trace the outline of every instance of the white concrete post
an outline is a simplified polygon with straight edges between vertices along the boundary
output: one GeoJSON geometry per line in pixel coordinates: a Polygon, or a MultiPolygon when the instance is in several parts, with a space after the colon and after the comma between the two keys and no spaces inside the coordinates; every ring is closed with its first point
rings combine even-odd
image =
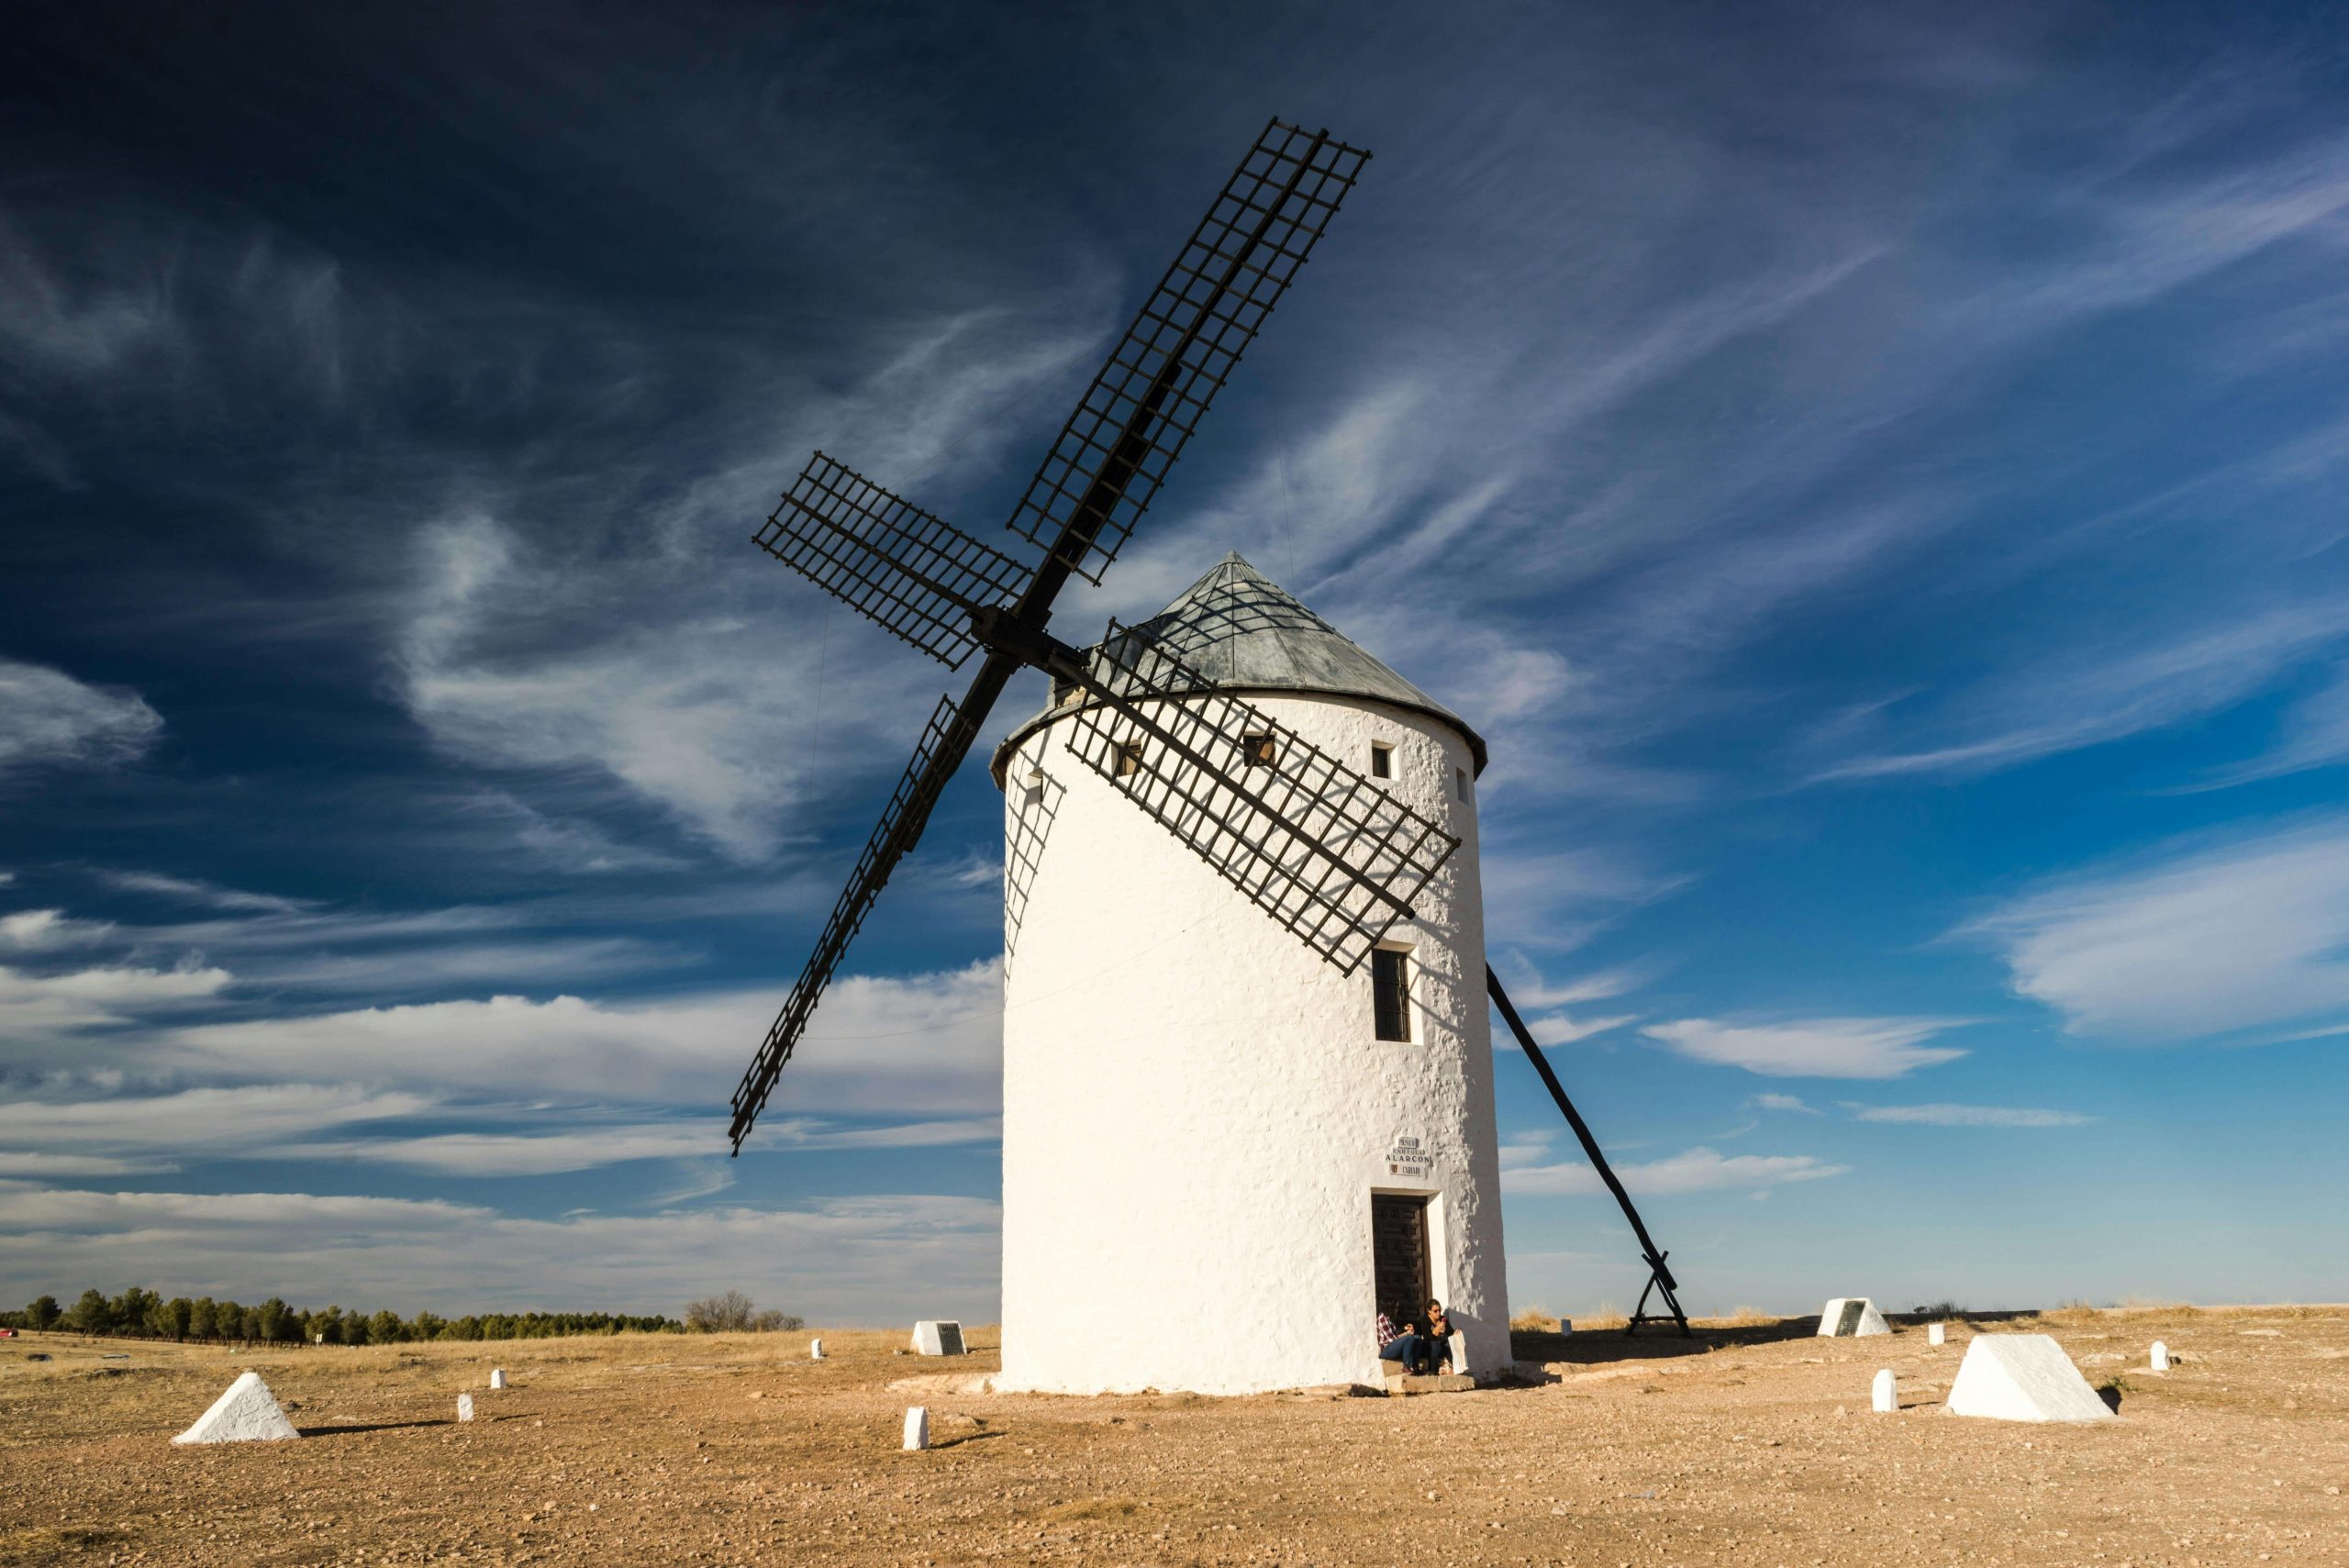
{"type": "Polygon", "coordinates": [[[926,1407],[915,1407],[907,1408],[905,1418],[902,1447],[904,1451],[926,1450],[929,1445],[928,1417],[926,1407]]]}
{"type": "Polygon", "coordinates": [[[820,1361],[825,1359],[823,1342],[819,1337],[810,1340],[808,1354],[811,1361],[820,1361]]]}
{"type": "Polygon", "coordinates": [[[1943,1346],[1946,1340],[1946,1326],[1940,1322],[1934,1322],[1928,1327],[1929,1344],[1932,1346],[1943,1346]]]}
{"type": "Polygon", "coordinates": [[[459,1395],[457,1402],[457,1419],[461,1422],[471,1422],[473,1418],[473,1402],[472,1395],[468,1393],[459,1395]]]}
{"type": "Polygon", "coordinates": [[[2150,1353],[2150,1369],[2156,1372],[2165,1372],[2170,1369],[2170,1360],[2165,1342],[2156,1340],[2152,1344],[2150,1353]]]}
{"type": "Polygon", "coordinates": [[[1872,1408],[1876,1413],[1898,1413],[1897,1384],[1894,1373],[1889,1369],[1882,1369],[1876,1373],[1872,1387],[1872,1408]]]}
{"type": "Polygon", "coordinates": [[[501,1390],[508,1387],[507,1374],[503,1369],[493,1369],[490,1374],[489,1387],[494,1390],[501,1390]]]}

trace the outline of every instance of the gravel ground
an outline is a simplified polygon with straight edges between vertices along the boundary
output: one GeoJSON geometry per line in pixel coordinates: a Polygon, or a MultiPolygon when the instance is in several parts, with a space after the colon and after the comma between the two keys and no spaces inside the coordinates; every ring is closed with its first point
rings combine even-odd
{"type": "MultiPolygon", "coordinates": [[[[1341,1564],[2198,1564],[2349,1562],[2349,1307],[2086,1311],[1957,1326],[1937,1350],[1920,1328],[1870,1340],[1816,1340],[1806,1319],[1712,1329],[1695,1343],[1616,1335],[1520,1336],[1520,1353],[1548,1363],[1542,1385],[1396,1399],[1305,1394],[1232,1400],[1151,1396],[1085,1400],[961,1393],[941,1362],[896,1354],[903,1334],[825,1330],[827,1362],[805,1361],[806,1336],[664,1336],[250,1353],[34,1335],[0,1342],[0,1564],[128,1562],[238,1565],[345,1562],[1341,1564]],[[2121,1376],[2121,1420],[2075,1427],[2008,1425],[1946,1416],[1940,1402],[1975,1332],[2052,1331],[2095,1384],[2121,1376]],[[167,1442],[244,1368],[262,1372],[306,1440],[181,1450],[167,1442]],[[934,1450],[896,1451],[905,1407],[930,1407],[934,1450]],[[1899,1374],[1902,1411],[1872,1415],[1868,1382],[1885,1365],[1899,1374]],[[2182,1359],[2166,1376],[2143,1370],[2154,1338],[2182,1359]],[[467,1389],[480,1415],[456,1425],[455,1395],[467,1389]],[[486,1389],[491,1366],[508,1369],[511,1389],[486,1389]]],[[[982,1329],[958,1373],[991,1368],[996,1337],[982,1329]]]]}

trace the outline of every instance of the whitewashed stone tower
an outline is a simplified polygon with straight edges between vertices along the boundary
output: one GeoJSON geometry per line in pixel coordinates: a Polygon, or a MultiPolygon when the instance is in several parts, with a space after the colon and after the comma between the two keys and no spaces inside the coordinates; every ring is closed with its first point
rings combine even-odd
{"type": "Polygon", "coordinates": [[[1186,662],[1393,791],[1464,841],[1385,944],[1403,951],[1408,998],[1401,1029],[1375,1009],[1372,965],[1341,976],[1067,751],[1072,695],[1015,729],[993,758],[1008,810],[1002,1387],[1078,1394],[1151,1388],[1226,1394],[1379,1378],[1373,1324],[1380,1304],[1431,1290],[1466,1333],[1470,1371],[1490,1374],[1509,1358],[1474,781],[1486,751],[1473,729],[1231,554],[1144,628],[1186,662]]]}

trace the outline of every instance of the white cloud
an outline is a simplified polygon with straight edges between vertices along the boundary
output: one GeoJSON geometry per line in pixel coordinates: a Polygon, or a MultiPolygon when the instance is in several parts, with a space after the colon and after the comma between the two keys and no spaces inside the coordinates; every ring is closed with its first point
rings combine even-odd
{"type": "Polygon", "coordinates": [[[162,728],[161,718],[138,694],[88,685],[55,669],[0,658],[0,773],[38,765],[106,767],[132,762],[146,752],[162,728]]]}
{"type": "Polygon", "coordinates": [[[1853,1108],[1855,1119],[1863,1121],[1956,1127],[2045,1128],[2087,1125],[2096,1118],[2049,1109],[1940,1104],[1861,1106],[1853,1108]]]}
{"type": "Polygon", "coordinates": [[[1551,983],[1529,963],[1512,955],[1518,977],[1510,983],[1510,997],[1523,1011],[1569,1006],[1580,1003],[1610,999],[1645,984],[1650,977],[1643,971],[1624,967],[1594,972],[1562,982],[1551,983]]]}
{"type": "MultiPolygon", "coordinates": [[[[1641,1163],[1613,1165],[1628,1191],[1643,1195],[1661,1195],[1727,1189],[1759,1189],[1785,1184],[1826,1178],[1847,1173],[1849,1166],[1826,1162],[1810,1156],[1724,1156],[1708,1147],[1699,1146],[1664,1159],[1641,1163]]],[[[1607,1189],[1588,1163],[1576,1161],[1556,1164],[1504,1166],[1501,1180],[1503,1192],[1546,1195],[1601,1194],[1607,1189]]]]}
{"type": "Polygon", "coordinates": [[[107,922],[75,919],[66,917],[61,909],[50,908],[23,911],[0,917],[0,948],[21,952],[36,952],[94,945],[105,940],[115,929],[107,922]]]}
{"type": "MultiPolygon", "coordinates": [[[[662,1104],[724,1105],[785,997],[784,986],[749,992],[700,993],[669,999],[601,1003],[566,995],[541,1001],[511,995],[199,1026],[155,1034],[139,1048],[145,1063],[278,1080],[333,1077],[464,1091],[507,1091],[662,1104]]],[[[1000,1096],[1000,969],[992,960],[964,969],[903,978],[852,976],[834,982],[787,1068],[770,1113],[781,1119],[804,1111],[927,1115],[992,1114],[1000,1096]]]]}
{"type": "MultiPolygon", "coordinates": [[[[2116,660],[2099,651],[2068,666],[2016,669],[1961,698],[1953,711],[1926,720],[1930,742],[1909,749],[1866,753],[1831,764],[1812,773],[1812,782],[1874,779],[1898,775],[1978,773],[2154,729],[2226,707],[2251,696],[2294,662],[2340,638],[2349,608],[2335,601],[2271,610],[2185,636],[2170,627],[2158,639],[2116,660]]],[[[1871,719],[1893,714],[1898,702],[1865,709],[1871,719]]]]}
{"type": "Polygon", "coordinates": [[[0,964],[0,1035],[23,1049],[38,1038],[125,1024],[139,1017],[179,1010],[212,998],[230,981],[228,972],[217,968],[192,967],[168,970],[126,967],[102,967],[43,975],[0,964]]]}
{"type": "Polygon", "coordinates": [[[1823,1114],[1797,1095],[1771,1093],[1765,1093],[1753,1096],[1749,1103],[1758,1108],[1775,1111],[1810,1114],[1823,1114]]]}
{"type": "Polygon", "coordinates": [[[518,1218],[476,1204],[294,1193],[109,1193],[0,1185],[0,1288],[9,1299],[83,1281],[117,1281],[129,1274],[167,1294],[210,1295],[253,1302],[273,1293],[295,1303],[450,1312],[594,1307],[677,1314],[687,1299],[735,1286],[764,1304],[838,1325],[909,1321],[917,1315],[952,1315],[981,1322],[998,1317],[999,1207],[987,1200],[948,1196],[841,1197],[774,1211],[731,1206],[624,1216],[581,1214],[552,1220],[518,1218]]]}
{"type": "MultiPolygon", "coordinates": [[[[272,1157],[367,1162],[470,1176],[539,1174],[585,1170],[645,1159],[712,1159],[728,1153],[723,1117],[714,1112],[696,1121],[623,1124],[591,1123],[556,1133],[442,1133],[419,1136],[351,1139],[292,1145],[266,1151],[272,1157]]],[[[872,1127],[837,1127],[807,1118],[761,1123],[757,1150],[786,1151],[862,1148],[915,1148],[991,1141],[1002,1135],[999,1118],[975,1118],[872,1127]]],[[[556,1110],[550,1120],[576,1114],[556,1110]]]]}
{"type": "Polygon", "coordinates": [[[1673,1050],[1700,1061],[1739,1067],[1762,1075],[1869,1079],[1888,1079],[1965,1055],[1961,1049],[1923,1046],[1920,1042],[1965,1022],[1960,1019],[1832,1018],[1764,1024],[1742,1024],[1698,1018],[1648,1026],[1643,1032],[1673,1050]]]}
{"type": "Polygon", "coordinates": [[[225,910],[284,914],[296,914],[317,906],[314,902],[220,886],[215,884],[149,871],[100,870],[98,879],[119,890],[147,894],[225,910]]]}
{"type": "Polygon", "coordinates": [[[119,1157],[140,1151],[228,1150],[256,1155],[275,1152],[273,1141],[336,1125],[410,1116],[432,1107],[433,1100],[421,1095],[351,1086],[291,1084],[226,1087],[198,1087],[161,1095],[123,1095],[93,1099],[20,1098],[0,1106],[0,1147],[17,1151],[64,1146],[119,1157]]]}
{"type": "Polygon", "coordinates": [[[2335,818],[2232,840],[2174,842],[2147,857],[2052,883],[1966,929],[2001,947],[2015,990],[2058,1011],[2070,1033],[2126,1040],[2165,1040],[2230,1034],[2264,1026],[2321,1021],[2349,1008],[2349,823],[2335,818]]]}
{"type": "Polygon", "coordinates": [[[66,1179],[165,1172],[177,1168],[172,1162],[151,1156],[120,1156],[0,1150],[0,1178],[66,1179]]]}
{"type": "MultiPolygon", "coordinates": [[[[1560,1012],[1526,1019],[1527,1026],[1538,1044],[1544,1047],[1566,1045],[1638,1021],[1636,1015],[1576,1018],[1560,1012]]],[[[1514,1037],[1505,1030],[1497,1037],[1505,1047],[1515,1048],[1514,1037]]]]}

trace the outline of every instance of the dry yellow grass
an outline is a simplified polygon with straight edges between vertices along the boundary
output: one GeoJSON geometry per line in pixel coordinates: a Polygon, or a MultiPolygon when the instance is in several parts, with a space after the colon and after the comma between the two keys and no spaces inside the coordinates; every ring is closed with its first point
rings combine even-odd
{"type": "Polygon", "coordinates": [[[1706,1328],[1736,1329],[1756,1328],[1777,1323],[1783,1320],[1777,1315],[1766,1313],[1756,1307],[1740,1305],[1724,1316],[1691,1319],[1697,1324],[1706,1328]]]}

